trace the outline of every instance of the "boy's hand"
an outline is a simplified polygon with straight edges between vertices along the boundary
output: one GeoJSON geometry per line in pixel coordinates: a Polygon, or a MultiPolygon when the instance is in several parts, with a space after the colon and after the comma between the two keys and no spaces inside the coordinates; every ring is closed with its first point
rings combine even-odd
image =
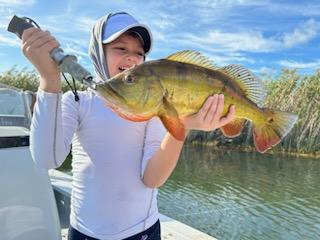
{"type": "Polygon", "coordinates": [[[228,113],[225,117],[222,117],[224,106],[224,94],[216,95],[208,97],[206,101],[200,110],[196,114],[183,118],[182,120],[187,131],[192,129],[197,130],[208,131],[212,131],[225,125],[231,121],[235,118],[235,107],[231,106],[228,113]]]}
{"type": "Polygon", "coordinates": [[[60,45],[54,37],[50,35],[49,31],[44,31],[40,29],[31,27],[27,29],[23,32],[22,39],[22,43],[21,48],[24,54],[35,67],[39,73],[41,77],[40,84],[40,88],[47,91],[52,92],[59,92],[61,87],[60,86],[60,71],[56,63],[51,59],[50,53],[53,49],[59,47],[60,45]]]}

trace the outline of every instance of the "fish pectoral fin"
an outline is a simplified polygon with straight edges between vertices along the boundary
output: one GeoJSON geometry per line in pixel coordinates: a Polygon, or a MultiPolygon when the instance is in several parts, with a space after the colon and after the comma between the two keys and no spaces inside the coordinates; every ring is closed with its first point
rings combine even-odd
{"type": "Polygon", "coordinates": [[[227,124],[220,128],[224,136],[231,138],[233,138],[240,135],[245,125],[246,121],[246,119],[240,118],[236,118],[236,119],[227,124]]]}
{"type": "Polygon", "coordinates": [[[177,112],[175,108],[164,98],[163,103],[163,108],[160,110],[159,117],[166,128],[172,135],[172,136],[181,141],[185,139],[185,130],[184,126],[180,120],[177,112]]]}
{"type": "Polygon", "coordinates": [[[162,122],[166,128],[174,138],[181,141],[185,139],[185,129],[179,118],[176,118],[165,115],[160,115],[162,116],[159,116],[162,122]]]}

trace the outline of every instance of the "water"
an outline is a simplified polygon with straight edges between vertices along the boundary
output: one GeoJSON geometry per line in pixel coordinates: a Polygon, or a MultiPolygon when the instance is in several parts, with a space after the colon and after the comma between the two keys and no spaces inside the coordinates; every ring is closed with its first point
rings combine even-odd
{"type": "Polygon", "coordinates": [[[231,152],[218,152],[207,147],[202,147],[191,145],[186,145],[176,168],[173,174],[159,192],[158,201],[160,212],[200,230],[220,240],[241,239],[260,240],[281,239],[285,240],[308,239],[320,239],[320,160],[303,158],[276,156],[268,154],[262,154],[231,152]]]}
{"type": "Polygon", "coordinates": [[[165,185],[159,191],[159,208],[162,213],[194,227],[219,239],[286,239],[320,239],[320,194],[319,190],[320,178],[320,160],[278,156],[232,152],[217,153],[208,147],[196,147],[188,144],[184,149],[176,169],[165,185]]]}

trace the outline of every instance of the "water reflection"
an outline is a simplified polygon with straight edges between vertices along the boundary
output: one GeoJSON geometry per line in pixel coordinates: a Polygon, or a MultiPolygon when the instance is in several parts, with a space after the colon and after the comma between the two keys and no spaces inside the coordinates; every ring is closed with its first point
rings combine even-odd
{"type": "Polygon", "coordinates": [[[318,188],[320,181],[320,161],[313,159],[301,159],[293,157],[274,156],[266,154],[239,153],[233,152],[216,152],[207,147],[188,145],[184,149],[176,169],[164,187],[160,188],[159,199],[159,206],[161,212],[197,228],[220,239],[318,239],[320,231],[320,194],[318,188]]]}
{"type": "MultiPolygon", "coordinates": [[[[174,173],[163,187],[159,190],[159,208],[162,213],[196,228],[221,240],[226,239],[255,239],[260,240],[281,239],[285,240],[308,239],[320,239],[320,193],[318,189],[320,182],[320,160],[303,158],[276,156],[267,154],[228,152],[218,152],[206,147],[202,147],[191,145],[186,145],[174,173]]],[[[70,171],[70,159],[61,167],[66,171],[70,171]]]]}

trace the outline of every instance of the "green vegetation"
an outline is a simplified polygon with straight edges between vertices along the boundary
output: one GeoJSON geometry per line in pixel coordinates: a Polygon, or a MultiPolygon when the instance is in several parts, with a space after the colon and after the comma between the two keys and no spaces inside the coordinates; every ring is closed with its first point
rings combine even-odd
{"type": "Polygon", "coordinates": [[[298,115],[298,121],[293,129],[286,138],[281,147],[288,151],[294,150],[299,152],[306,153],[316,152],[320,153],[320,71],[319,71],[312,75],[306,76],[302,76],[296,73],[296,71],[285,69],[278,78],[267,82],[266,86],[267,86],[269,94],[266,103],[266,107],[275,108],[285,111],[293,112],[298,115]]]}
{"type": "MultiPolygon", "coordinates": [[[[265,82],[268,92],[268,96],[266,100],[265,107],[296,113],[299,118],[293,129],[279,145],[272,150],[274,151],[302,153],[320,154],[320,71],[308,76],[299,75],[295,70],[284,69],[279,76],[273,79],[266,79],[265,82]]],[[[228,145],[228,148],[232,146],[248,150],[252,150],[252,135],[250,122],[248,122],[243,132],[239,137],[232,139],[225,138],[219,130],[209,133],[194,131],[188,137],[188,142],[202,143],[219,146],[228,145]]],[[[19,71],[15,68],[5,72],[0,75],[0,82],[15,87],[26,90],[37,91],[39,80],[38,74],[34,71],[27,71],[25,68],[19,71]]],[[[62,88],[64,92],[70,90],[65,81],[63,81],[62,88]]],[[[77,85],[77,89],[84,89],[84,86],[77,85]]]]}
{"type": "MultiPolygon", "coordinates": [[[[21,89],[25,90],[29,90],[35,92],[37,91],[39,84],[39,76],[37,72],[35,71],[30,71],[25,68],[21,69],[23,70],[18,70],[14,67],[8,71],[3,72],[0,76],[0,83],[1,83],[21,89]]],[[[70,89],[66,82],[62,80],[62,91],[65,92],[69,90],[71,90],[70,89]]],[[[76,82],[77,89],[85,89],[84,86],[81,86],[77,83],[76,82]]],[[[71,85],[72,83],[72,79],[68,77],[68,80],[71,85]]]]}
{"type": "MultiPolygon", "coordinates": [[[[265,107],[269,108],[278,109],[284,111],[292,112],[298,115],[298,120],[293,129],[278,146],[273,149],[273,151],[289,152],[294,153],[305,153],[317,155],[320,155],[320,71],[319,71],[312,75],[306,76],[299,75],[295,70],[284,69],[278,77],[273,79],[266,79],[265,84],[268,92],[268,96],[265,103],[265,107]]],[[[212,145],[229,145],[238,146],[247,150],[252,150],[253,142],[250,122],[248,122],[242,134],[238,137],[234,139],[225,138],[219,130],[211,133],[197,132],[192,132],[188,139],[192,142],[205,142],[212,145]]]]}

